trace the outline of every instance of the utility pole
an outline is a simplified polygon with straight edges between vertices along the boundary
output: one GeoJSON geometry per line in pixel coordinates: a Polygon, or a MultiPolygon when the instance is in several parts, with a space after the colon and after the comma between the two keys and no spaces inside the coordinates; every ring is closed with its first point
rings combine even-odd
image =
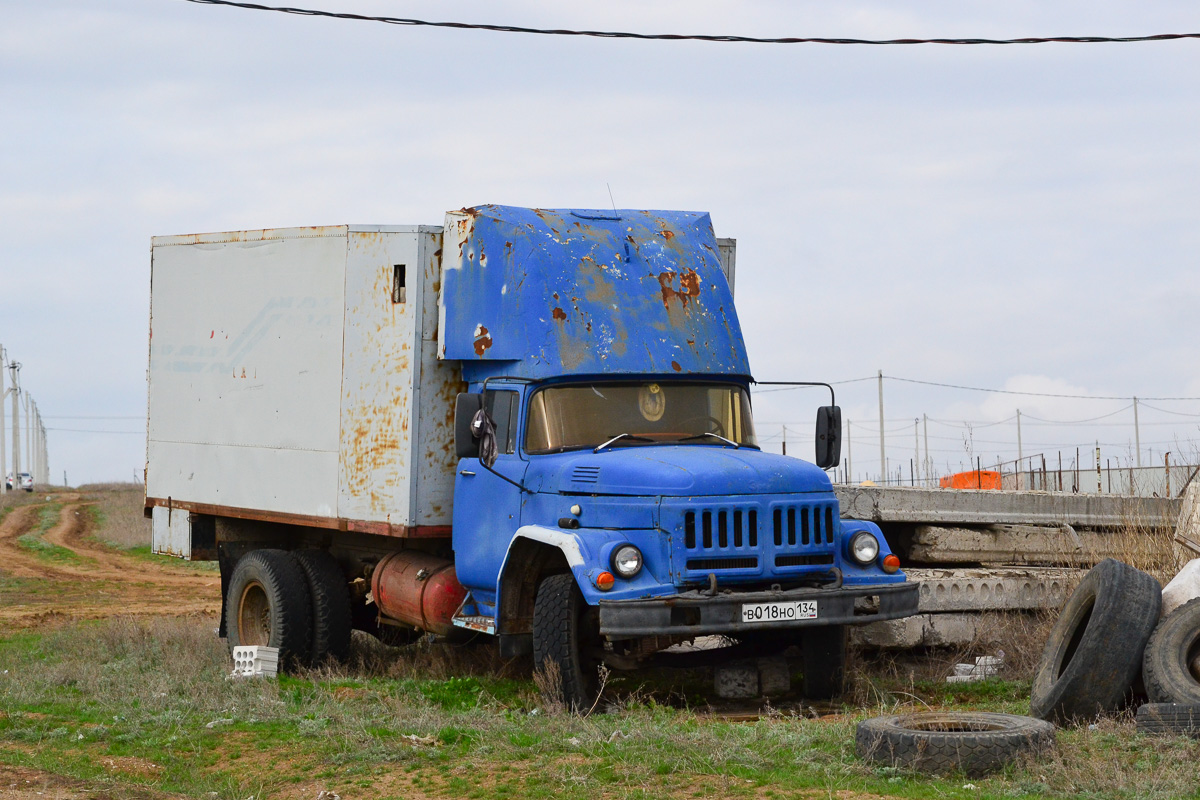
{"type": "Polygon", "coordinates": [[[35,474],[35,464],[33,456],[33,434],[32,419],[35,406],[32,402],[32,398],[27,391],[23,396],[22,400],[24,408],[25,426],[24,435],[25,445],[24,462],[26,466],[26,471],[33,475],[35,474]]]}
{"type": "Polygon", "coordinates": [[[1142,467],[1140,444],[1140,429],[1138,417],[1138,399],[1135,395],[1133,398],[1133,410],[1135,430],[1135,442],[1136,464],[1138,468],[1142,467]]]}
{"type": "Polygon", "coordinates": [[[1016,490],[1021,491],[1021,463],[1023,459],[1022,433],[1021,428],[1021,412],[1019,408],[1016,410],[1017,430],[1018,458],[1016,473],[1016,490]]]}
{"type": "Polygon", "coordinates": [[[910,468],[910,475],[913,485],[916,486],[916,468],[920,463],[920,443],[919,432],[920,418],[914,418],[914,460],[910,468]]]}
{"type": "Polygon", "coordinates": [[[849,482],[853,482],[854,478],[852,468],[852,442],[851,421],[847,417],[846,425],[847,459],[846,470],[849,477],[849,482]]]}
{"type": "Polygon", "coordinates": [[[883,388],[883,377],[882,370],[878,370],[879,422],[880,464],[882,481],[886,486],[886,463],[884,421],[883,388]]]}
{"type": "Polygon", "coordinates": [[[11,470],[14,480],[14,490],[20,471],[20,438],[19,415],[19,396],[20,392],[19,379],[19,372],[21,365],[14,361],[8,364],[11,373],[12,385],[10,391],[12,395],[12,465],[11,470]]]}
{"type": "Polygon", "coordinates": [[[782,425],[782,455],[787,455],[786,444],[787,446],[786,435],[786,425],[782,425]]]}
{"type": "Polygon", "coordinates": [[[927,425],[928,419],[927,414],[923,414],[924,449],[925,453],[925,479],[928,485],[932,485],[932,462],[929,454],[928,439],[928,429],[927,425]]]}

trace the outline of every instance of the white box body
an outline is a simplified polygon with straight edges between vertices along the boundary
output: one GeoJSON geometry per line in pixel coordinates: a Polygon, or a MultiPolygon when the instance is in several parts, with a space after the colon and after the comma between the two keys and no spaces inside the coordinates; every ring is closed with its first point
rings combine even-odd
{"type": "Polygon", "coordinates": [[[146,487],[148,504],[173,508],[169,525],[163,508],[154,509],[155,550],[182,555],[180,543],[189,510],[205,514],[277,521],[397,536],[449,535],[454,477],[453,418],[455,394],[464,390],[457,363],[436,359],[437,290],[440,271],[441,227],[410,226],[330,226],[153,238],[146,487]]]}

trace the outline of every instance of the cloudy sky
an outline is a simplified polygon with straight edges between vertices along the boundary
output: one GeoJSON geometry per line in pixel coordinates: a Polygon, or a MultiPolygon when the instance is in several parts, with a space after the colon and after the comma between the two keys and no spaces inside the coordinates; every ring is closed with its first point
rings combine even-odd
{"type": "MultiPolygon", "coordinates": [[[[930,455],[942,472],[979,455],[985,463],[1017,456],[1015,410],[1022,409],[1024,454],[1065,453],[1100,442],[1104,458],[1123,465],[1134,458],[1131,401],[983,393],[895,379],[1059,395],[1159,398],[1200,398],[1200,269],[1200,40],[1137,44],[885,47],[618,41],[400,27],[208,6],[176,0],[0,0],[0,338],[45,417],[55,481],[131,480],[143,467],[150,236],[158,234],[348,222],[438,224],[446,210],[486,202],[547,207],[606,207],[621,207],[708,210],[720,235],[738,238],[737,300],[756,379],[845,381],[885,374],[885,427],[892,470],[914,456],[913,419],[929,415],[930,455]]],[[[295,0],[295,5],[417,18],[632,31],[881,38],[1127,35],[1200,31],[1195,3],[1032,2],[594,2],[572,3],[370,0],[295,0]]],[[[1144,462],[1200,452],[1200,400],[1148,400],[1139,407],[1144,462]]],[[[816,393],[759,393],[755,404],[765,448],[778,449],[786,423],[791,452],[809,452],[816,393]]],[[[864,380],[837,387],[851,429],[855,477],[879,472],[877,384],[864,380]]]]}

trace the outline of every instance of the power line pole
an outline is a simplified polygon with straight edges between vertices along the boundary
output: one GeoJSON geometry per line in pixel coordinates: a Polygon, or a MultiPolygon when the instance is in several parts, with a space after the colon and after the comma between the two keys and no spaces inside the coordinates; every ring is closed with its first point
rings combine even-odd
{"type": "Polygon", "coordinates": [[[853,482],[854,478],[852,468],[852,442],[851,421],[847,417],[846,424],[847,458],[846,471],[849,477],[848,482],[853,482]]]}
{"type": "Polygon", "coordinates": [[[32,396],[27,392],[25,392],[22,399],[25,413],[25,420],[24,441],[25,445],[24,462],[26,465],[26,470],[31,476],[34,475],[35,465],[33,455],[33,438],[32,417],[35,406],[32,402],[32,396]]]}
{"type": "Polygon", "coordinates": [[[931,458],[929,453],[928,438],[928,419],[927,414],[923,414],[924,449],[925,453],[925,479],[928,485],[932,485],[932,471],[933,471],[931,458]]]}
{"type": "Polygon", "coordinates": [[[14,490],[20,471],[20,437],[19,414],[19,396],[20,392],[19,377],[19,372],[21,365],[17,362],[13,361],[8,364],[11,373],[12,385],[10,391],[12,395],[12,466],[11,470],[14,480],[14,490]]]}
{"type": "Polygon", "coordinates": [[[1022,432],[1021,429],[1021,412],[1019,408],[1016,410],[1017,430],[1018,458],[1016,473],[1016,490],[1021,491],[1021,466],[1023,459],[1022,432]]]}
{"type": "Polygon", "coordinates": [[[787,446],[786,433],[786,425],[782,425],[782,455],[787,455],[786,444],[787,446]]]}
{"type": "Polygon", "coordinates": [[[883,388],[883,377],[882,370],[878,370],[879,422],[880,460],[881,480],[886,486],[886,463],[885,444],[884,421],[883,388]]]}
{"type": "Polygon", "coordinates": [[[910,471],[913,485],[916,485],[916,475],[915,470],[920,464],[920,444],[919,431],[920,419],[914,417],[914,442],[915,452],[914,461],[910,467],[910,471]]]}
{"type": "Polygon", "coordinates": [[[1138,399],[1135,395],[1133,398],[1133,410],[1135,430],[1135,440],[1136,466],[1140,468],[1142,465],[1140,445],[1140,429],[1138,417],[1138,399]]]}

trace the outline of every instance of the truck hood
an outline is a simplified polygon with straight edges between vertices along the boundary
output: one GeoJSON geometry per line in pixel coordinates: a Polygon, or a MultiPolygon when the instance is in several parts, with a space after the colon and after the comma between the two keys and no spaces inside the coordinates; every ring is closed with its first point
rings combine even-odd
{"type": "Polygon", "coordinates": [[[597,453],[589,451],[531,458],[526,484],[536,491],[605,495],[655,496],[699,496],[828,492],[832,487],[829,477],[814,465],[798,459],[751,449],[703,445],[614,447],[597,453]]]}

